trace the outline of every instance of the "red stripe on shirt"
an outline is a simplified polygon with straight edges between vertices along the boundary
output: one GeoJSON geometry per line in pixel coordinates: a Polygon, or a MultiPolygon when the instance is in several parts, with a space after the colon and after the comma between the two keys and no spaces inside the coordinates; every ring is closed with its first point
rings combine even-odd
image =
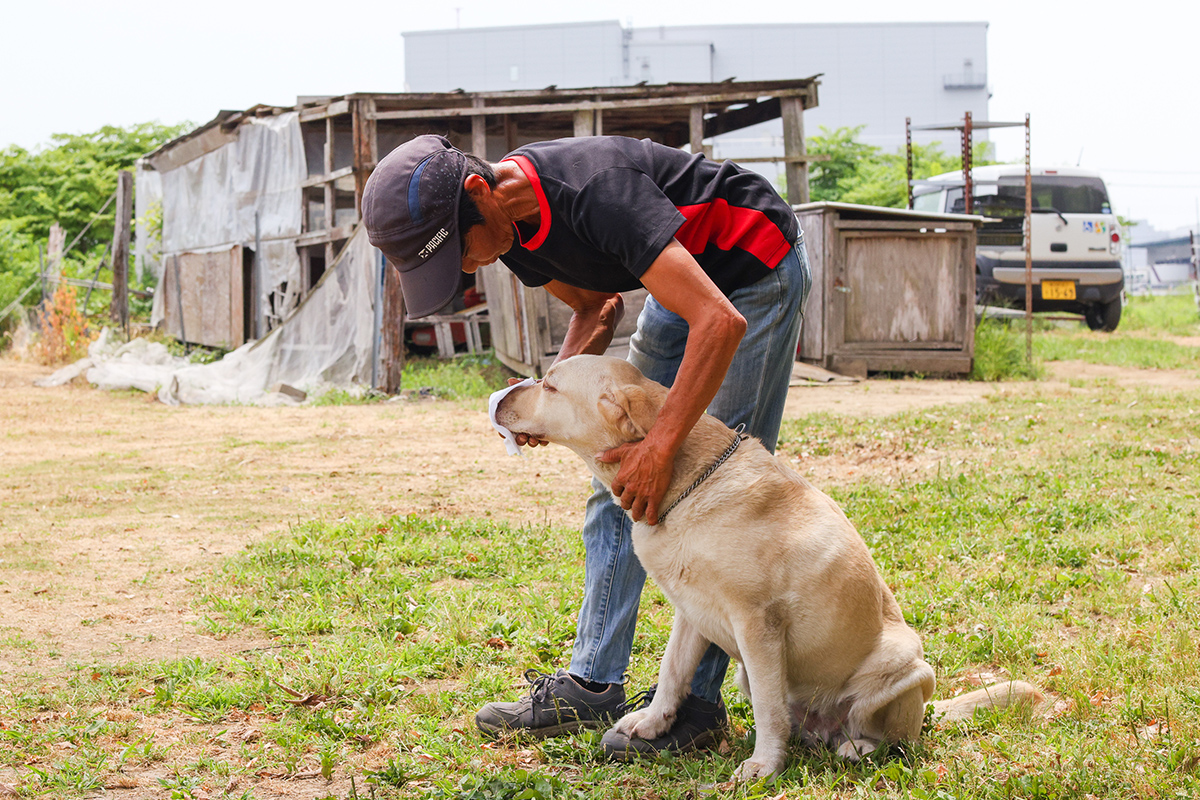
{"type": "Polygon", "coordinates": [[[736,247],[747,252],[771,268],[775,267],[787,253],[790,246],[782,232],[763,212],[749,208],[730,206],[726,200],[719,198],[707,203],[677,207],[687,220],[674,236],[692,255],[700,255],[710,243],[722,250],[730,250],[736,247]]]}
{"type": "MultiPolygon", "coordinates": [[[[520,155],[514,155],[506,159],[515,162],[529,180],[536,195],[539,209],[539,228],[533,237],[527,242],[521,241],[522,246],[531,251],[539,248],[544,242],[548,235],[550,229],[551,219],[549,204],[536,169],[527,157],[520,155]]],[[[517,231],[518,240],[520,241],[520,230],[514,226],[517,231]]]]}

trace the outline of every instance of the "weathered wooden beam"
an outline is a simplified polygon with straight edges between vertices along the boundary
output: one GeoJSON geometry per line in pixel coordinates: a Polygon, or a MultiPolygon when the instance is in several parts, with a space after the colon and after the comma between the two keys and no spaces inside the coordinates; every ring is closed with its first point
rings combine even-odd
{"type": "Polygon", "coordinates": [[[589,137],[594,135],[595,131],[595,111],[588,109],[579,109],[574,112],[574,116],[573,137],[589,137]]]}
{"type": "MultiPolygon", "coordinates": [[[[325,140],[323,169],[326,176],[331,175],[334,171],[333,167],[335,155],[334,139],[335,135],[333,117],[325,117],[326,140],[325,140]]],[[[335,226],[336,198],[333,180],[327,180],[323,185],[323,200],[325,209],[324,229],[329,230],[335,226]]],[[[326,266],[331,265],[330,252],[331,248],[326,246],[326,266]]]]}
{"type": "MultiPolygon", "coordinates": [[[[799,97],[786,97],[780,99],[780,103],[784,137],[784,153],[786,157],[792,158],[806,155],[803,114],[804,108],[803,100],[799,97]]],[[[786,181],[788,202],[794,205],[809,202],[808,169],[806,161],[787,161],[786,166],[786,181]]]]}
{"type": "Polygon", "coordinates": [[[50,227],[47,251],[47,258],[48,264],[47,273],[57,278],[61,273],[62,268],[61,262],[65,245],[65,230],[55,221],[50,227]]]}
{"type": "Polygon", "coordinates": [[[299,112],[301,122],[317,121],[331,117],[350,113],[350,102],[344,99],[338,101],[332,102],[326,105],[310,109],[304,109],[299,112]]]}
{"type": "Polygon", "coordinates": [[[383,263],[383,275],[382,304],[380,339],[380,362],[379,389],[388,394],[397,394],[401,389],[401,377],[405,359],[403,339],[405,312],[398,271],[385,259],[383,263]]]}
{"type": "Polygon", "coordinates": [[[740,157],[730,159],[740,163],[776,163],[795,164],[826,161],[831,160],[831,156],[827,154],[804,154],[806,155],[784,156],[740,157]]]}
{"type": "Polygon", "coordinates": [[[348,166],[334,171],[326,175],[319,175],[311,176],[301,183],[302,188],[308,188],[325,184],[355,173],[355,166],[348,166]]]}
{"type": "Polygon", "coordinates": [[[516,119],[505,114],[503,121],[505,144],[505,153],[511,152],[517,148],[517,144],[518,128],[516,119]]]}
{"type": "Polygon", "coordinates": [[[228,129],[218,124],[193,137],[168,148],[161,148],[145,158],[146,162],[155,170],[161,173],[170,171],[236,140],[237,136],[236,128],[228,129]]]}
{"type": "Polygon", "coordinates": [[[751,103],[741,108],[721,111],[705,122],[704,137],[709,138],[748,127],[755,124],[779,118],[781,114],[779,97],[772,97],[763,101],[751,103]]]}
{"type": "Polygon", "coordinates": [[[689,141],[691,154],[704,153],[703,141],[705,133],[704,110],[704,106],[699,103],[690,107],[689,112],[689,141]]]}
{"type": "MultiPolygon", "coordinates": [[[[472,128],[471,133],[472,139],[471,152],[475,155],[482,159],[487,160],[486,116],[481,115],[471,117],[472,128]]],[[[476,98],[472,101],[474,106],[483,107],[484,101],[480,98],[476,98]]]]}
{"type": "Polygon", "coordinates": [[[754,101],[767,94],[780,98],[804,98],[808,93],[807,88],[778,90],[773,92],[753,91],[744,91],[619,100],[582,100],[536,104],[461,106],[425,109],[411,109],[376,111],[374,118],[378,120],[418,119],[465,117],[493,114],[541,114],[545,113],[625,109],[638,109],[687,106],[698,104],[731,104],[754,101]]]}
{"type": "Polygon", "coordinates": [[[353,232],[355,226],[353,224],[329,229],[308,232],[296,238],[295,242],[297,247],[321,244],[332,241],[349,238],[353,232]]]}
{"type": "MultiPolygon", "coordinates": [[[[821,74],[801,79],[793,79],[754,81],[742,81],[728,84],[700,83],[680,83],[608,87],[592,87],[585,89],[556,89],[550,92],[544,89],[484,91],[476,92],[372,93],[347,95],[344,100],[367,97],[386,103],[424,103],[445,101],[449,97],[457,96],[465,98],[504,99],[543,98],[547,97],[568,98],[584,96],[618,97],[644,97],[675,96],[683,92],[710,92],[717,86],[726,86],[744,92],[753,92],[763,95],[794,89],[814,94],[821,74]]],[[[805,103],[808,108],[815,107],[816,103],[805,103]]]]}
{"type": "Polygon", "coordinates": [[[368,98],[353,101],[352,111],[353,163],[352,168],[355,178],[355,197],[356,219],[362,219],[362,196],[366,181],[377,163],[377,146],[376,123],[371,116],[374,110],[374,101],[368,98]]]}
{"type": "Polygon", "coordinates": [[[110,308],[110,317],[123,331],[127,332],[129,319],[128,294],[128,269],[132,219],[133,189],[133,174],[127,170],[121,170],[118,174],[112,255],[113,290],[110,308]]]}

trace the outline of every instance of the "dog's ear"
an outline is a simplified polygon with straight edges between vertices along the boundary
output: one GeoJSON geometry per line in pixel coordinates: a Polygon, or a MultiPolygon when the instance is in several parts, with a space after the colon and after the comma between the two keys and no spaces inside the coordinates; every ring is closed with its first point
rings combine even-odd
{"type": "Polygon", "coordinates": [[[657,417],[658,405],[653,397],[641,387],[636,385],[610,386],[601,394],[600,411],[606,421],[628,441],[637,441],[643,439],[657,417]]]}

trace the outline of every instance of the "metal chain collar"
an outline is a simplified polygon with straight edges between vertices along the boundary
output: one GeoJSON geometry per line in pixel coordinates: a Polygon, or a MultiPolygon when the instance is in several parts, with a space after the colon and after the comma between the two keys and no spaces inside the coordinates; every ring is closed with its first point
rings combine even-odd
{"type": "Polygon", "coordinates": [[[736,426],[734,440],[718,459],[685,490],[658,518],[658,523],[661,524],[672,509],[687,497],[709,477],[736,451],[743,440],[749,437],[743,433],[745,426],[745,422],[736,426]]]}

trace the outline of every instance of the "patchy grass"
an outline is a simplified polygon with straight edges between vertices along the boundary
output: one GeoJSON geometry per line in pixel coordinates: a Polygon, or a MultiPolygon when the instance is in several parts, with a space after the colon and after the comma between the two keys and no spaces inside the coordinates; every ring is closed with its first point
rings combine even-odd
{"type": "Polygon", "coordinates": [[[1146,337],[1136,332],[1125,333],[1119,330],[1112,333],[1099,333],[1062,330],[1034,336],[1034,358],[1043,361],[1076,360],[1097,364],[1148,369],[1200,369],[1200,347],[1184,345],[1167,339],[1146,337]]]}
{"type": "MultiPolygon", "coordinates": [[[[79,663],[61,685],[30,681],[0,689],[0,775],[14,776],[22,796],[82,797],[136,779],[167,797],[256,796],[246,788],[268,778],[304,783],[311,796],[486,798],[696,798],[710,787],[717,797],[909,798],[1175,798],[1200,794],[1200,636],[1200,411],[1189,396],[1102,384],[1080,391],[997,394],[985,404],[865,419],[820,414],[786,422],[780,442],[785,455],[836,459],[871,448],[899,457],[932,450],[942,454],[937,472],[920,481],[866,478],[830,491],[859,528],[937,670],[940,697],[971,684],[982,673],[1027,679],[1046,689],[1051,704],[1044,717],[1021,709],[984,714],[950,729],[933,731],[920,743],[856,766],[795,747],[787,772],[775,786],[723,784],[752,747],[752,712],[735,688],[725,686],[734,731],[726,751],[621,767],[597,759],[595,734],[536,742],[487,743],[474,729],[471,715],[485,701],[518,697],[525,668],[551,671],[567,661],[582,578],[582,552],[577,530],[419,517],[310,519],[248,549],[196,584],[201,631],[218,637],[253,627],[271,636],[269,645],[231,655],[106,666],[79,663]]],[[[653,683],[673,612],[653,586],[646,591],[630,672],[633,690],[653,683]]],[[[7,633],[0,646],[20,653],[28,643],[7,633]]]]}
{"type": "MultiPolygon", "coordinates": [[[[424,357],[408,358],[401,375],[401,392],[447,399],[470,399],[485,398],[506,384],[506,379],[515,374],[489,353],[459,356],[448,360],[424,357]]],[[[310,399],[310,405],[325,406],[360,405],[380,403],[395,399],[376,391],[358,391],[341,388],[334,388],[310,399]]]]}
{"type": "Polygon", "coordinates": [[[1034,364],[1026,363],[1025,321],[985,318],[976,327],[974,362],[971,379],[991,381],[1041,379],[1045,374],[1044,363],[1053,361],[1079,360],[1094,364],[1151,369],[1200,369],[1200,347],[1175,341],[1171,337],[1200,336],[1200,315],[1190,294],[1129,298],[1118,330],[1111,333],[1090,332],[1081,324],[1057,323],[1035,316],[1032,337],[1034,364]]]}
{"type": "Polygon", "coordinates": [[[506,384],[506,379],[514,374],[490,353],[460,356],[450,360],[427,358],[413,358],[406,363],[401,380],[402,389],[427,392],[440,397],[455,399],[478,398],[486,397],[506,384]]]}
{"type": "Polygon", "coordinates": [[[1189,288],[1184,292],[1169,295],[1151,296],[1131,296],[1127,298],[1118,330],[1126,332],[1141,332],[1162,333],[1179,336],[1200,336],[1200,313],[1189,288]]]}

